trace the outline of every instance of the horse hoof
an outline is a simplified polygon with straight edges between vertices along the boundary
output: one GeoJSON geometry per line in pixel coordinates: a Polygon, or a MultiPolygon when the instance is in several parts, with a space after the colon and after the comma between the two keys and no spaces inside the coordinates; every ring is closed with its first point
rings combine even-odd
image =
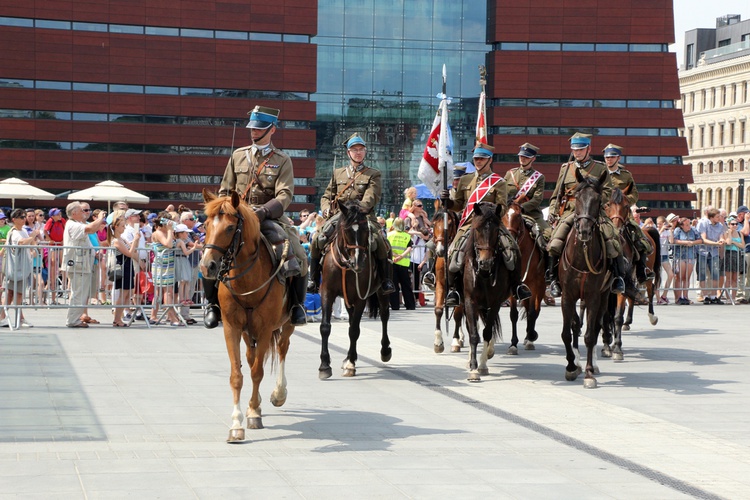
{"type": "Polygon", "coordinates": [[[597,366],[595,366],[593,370],[593,372],[595,375],[599,375],[601,372],[600,373],[600,368],[597,366]]]}
{"type": "Polygon", "coordinates": [[[510,346],[508,349],[507,354],[510,355],[518,355],[518,350],[516,346],[510,346]]]}
{"type": "Polygon", "coordinates": [[[624,359],[623,355],[624,354],[615,352],[616,353],[612,353],[612,359],[615,361],[623,361],[624,359]]]}
{"type": "Polygon", "coordinates": [[[580,368],[577,369],[573,371],[565,371],[565,379],[568,381],[572,381],[576,380],[578,376],[581,372],[580,368]]]}
{"type": "Polygon", "coordinates": [[[488,358],[488,360],[493,358],[495,354],[495,352],[494,348],[493,348],[488,351],[487,360],[488,358]]]}
{"type": "Polygon", "coordinates": [[[247,428],[250,429],[262,429],[264,428],[262,422],[262,417],[248,417],[247,422],[247,428]]]}
{"type": "Polygon", "coordinates": [[[655,315],[653,315],[649,314],[649,320],[651,324],[652,325],[656,325],[658,322],[658,317],[655,315]]]}
{"type": "Polygon", "coordinates": [[[612,353],[610,349],[606,346],[601,349],[601,353],[602,357],[606,358],[610,358],[612,357],[612,353]]]}
{"type": "Polygon", "coordinates": [[[477,371],[480,376],[485,376],[489,375],[489,371],[488,368],[479,368],[477,371]]]}
{"type": "Polygon", "coordinates": [[[469,372],[469,375],[467,379],[470,382],[478,382],[482,380],[478,371],[474,370],[469,372]]]}
{"type": "Polygon", "coordinates": [[[524,344],[525,350],[530,351],[536,350],[535,349],[535,344],[531,341],[526,341],[524,344]]]}
{"type": "Polygon", "coordinates": [[[330,367],[326,369],[319,369],[319,379],[322,380],[328,379],[332,377],[332,370],[330,367]]]}
{"type": "Polygon", "coordinates": [[[440,354],[444,352],[445,347],[444,346],[442,343],[438,345],[434,345],[434,351],[436,354],[440,354]]]}
{"type": "Polygon", "coordinates": [[[623,324],[622,329],[624,331],[629,331],[630,329],[630,325],[626,324],[623,324]]]}
{"type": "Polygon", "coordinates": [[[390,347],[381,352],[381,361],[384,362],[389,362],[391,359],[392,355],[392,351],[390,347]]]}
{"type": "Polygon", "coordinates": [[[451,348],[451,352],[454,353],[460,353],[461,351],[461,346],[459,345],[452,345],[451,348]]]}
{"type": "Polygon", "coordinates": [[[241,428],[237,429],[230,429],[228,438],[227,439],[227,443],[237,443],[245,441],[245,430],[241,428]]]}
{"type": "Polygon", "coordinates": [[[538,340],[538,333],[535,331],[527,335],[527,340],[526,338],[525,342],[532,342],[532,343],[538,340]]]}
{"type": "Polygon", "coordinates": [[[597,383],[596,379],[592,377],[593,378],[585,378],[584,381],[584,388],[588,389],[592,389],[597,388],[597,383]]]}
{"type": "Polygon", "coordinates": [[[287,392],[288,391],[284,390],[282,395],[277,395],[275,391],[271,394],[270,399],[271,404],[276,407],[280,407],[284,405],[286,401],[287,397],[287,392]]]}
{"type": "Polygon", "coordinates": [[[356,374],[356,369],[352,368],[346,368],[348,369],[344,369],[342,375],[344,377],[354,377],[356,374]]]}

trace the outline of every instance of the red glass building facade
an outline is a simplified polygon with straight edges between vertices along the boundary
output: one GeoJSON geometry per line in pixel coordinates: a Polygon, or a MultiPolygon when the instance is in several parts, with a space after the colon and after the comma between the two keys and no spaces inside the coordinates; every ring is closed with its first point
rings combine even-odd
{"type": "MultiPolygon", "coordinates": [[[[316,47],[309,42],[317,28],[317,3],[306,0],[205,0],[57,1],[53,2],[0,0],[0,176],[19,176],[33,184],[56,193],[86,188],[104,179],[113,179],[152,197],[151,208],[162,208],[172,201],[197,207],[203,186],[218,188],[233,139],[235,148],[249,143],[246,113],[257,104],[281,109],[281,126],[274,136],[274,143],[292,155],[297,179],[293,211],[309,205],[307,197],[314,190],[305,186],[305,179],[315,176],[315,134],[308,124],[315,119],[315,104],[309,97],[316,87],[316,47]]],[[[53,206],[63,201],[32,203],[53,206]]]]}
{"type": "Polygon", "coordinates": [[[488,87],[490,134],[500,166],[495,170],[504,172],[514,165],[519,144],[530,142],[542,149],[535,166],[545,174],[548,190],[553,189],[561,163],[567,160],[570,151],[568,139],[576,130],[593,134],[592,153],[601,160],[601,150],[610,142],[624,147],[624,163],[639,184],[641,205],[652,206],[656,214],[691,213],[690,204],[695,195],[686,189],[692,178],[690,166],[682,164],[682,156],[688,154],[686,140],[677,133],[683,126],[682,112],[673,104],[680,96],[675,53],[668,52],[668,44],[674,43],[673,0],[578,0],[574,2],[554,0],[489,0],[488,40],[494,47],[488,58],[488,87]]]}

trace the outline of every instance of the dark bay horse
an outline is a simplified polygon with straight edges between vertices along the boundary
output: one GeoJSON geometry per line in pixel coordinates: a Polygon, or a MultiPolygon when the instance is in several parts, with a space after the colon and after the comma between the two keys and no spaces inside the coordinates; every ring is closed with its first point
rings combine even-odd
{"type": "Polygon", "coordinates": [[[246,356],[253,384],[251,397],[245,414],[248,429],[263,429],[260,402],[259,387],[264,375],[264,363],[267,358],[278,359],[278,378],[270,399],[274,406],[283,406],[287,397],[285,370],[285,361],[294,327],[290,322],[288,284],[276,278],[281,266],[274,265],[270,252],[261,239],[260,224],[251,207],[241,200],[236,192],[226,197],[219,197],[203,189],[206,217],[206,234],[203,255],[200,264],[204,277],[219,279],[219,302],[222,313],[224,336],[231,366],[230,385],[232,389],[234,406],[228,442],[243,441],[245,436],[242,426],[243,416],[239,406],[243,380],[241,368],[241,340],[246,344],[246,356]]]}
{"type": "MultiPolygon", "coordinates": [[[[503,219],[503,223],[516,240],[520,250],[520,269],[522,282],[528,286],[532,294],[531,298],[524,302],[527,323],[524,344],[525,350],[535,350],[534,342],[538,339],[538,334],[534,328],[541,309],[541,303],[544,298],[546,285],[545,286],[544,272],[545,259],[542,251],[536,243],[522,215],[521,207],[516,203],[510,203],[508,212],[503,219]]],[[[518,342],[517,325],[519,316],[516,297],[510,296],[510,317],[512,325],[512,335],[511,344],[508,349],[508,355],[518,355],[518,342]]]]}
{"type": "MultiPolygon", "coordinates": [[[[434,312],[436,317],[434,347],[435,353],[442,353],[444,349],[443,334],[441,327],[441,321],[443,317],[445,298],[447,291],[446,278],[446,259],[448,250],[456,235],[459,222],[458,214],[450,210],[440,209],[432,219],[433,227],[433,241],[435,245],[435,271],[436,283],[434,297],[435,301],[434,312]],[[448,224],[445,224],[446,216],[448,224]]],[[[464,334],[462,329],[463,309],[462,305],[453,310],[454,332],[451,348],[451,352],[459,352],[464,343],[464,334]]]]}
{"type": "Polygon", "coordinates": [[[595,377],[595,350],[603,315],[606,308],[611,280],[603,235],[599,226],[602,186],[607,180],[608,172],[604,171],[599,178],[585,177],[576,168],[576,179],[578,184],[574,191],[575,201],[575,213],[573,227],[568,235],[559,264],[559,278],[562,290],[561,305],[563,316],[563,328],[561,336],[565,346],[567,363],[565,374],[566,380],[575,380],[581,372],[580,359],[577,340],[582,328],[583,312],[580,316],[576,311],[576,303],[579,299],[585,302],[586,328],[584,339],[587,350],[587,360],[585,370],[584,388],[595,388],[597,384],[595,377]]]}
{"type": "MultiPolygon", "coordinates": [[[[653,301],[654,297],[661,283],[661,276],[659,270],[661,265],[660,242],[658,230],[654,226],[644,230],[645,236],[650,239],[652,247],[654,250],[648,257],[646,263],[650,269],[654,270],[655,276],[654,280],[648,280],[645,285],[648,303],[648,315],[651,325],[656,325],[658,321],[658,317],[654,314],[653,301]]],[[[635,301],[629,299],[627,313],[623,325],[623,330],[629,330],[633,320],[633,313],[635,301]]]]}
{"type": "Polygon", "coordinates": [[[480,375],[488,374],[487,360],[493,357],[495,341],[501,336],[499,312],[501,305],[511,293],[510,275],[503,261],[499,235],[501,224],[501,207],[493,203],[479,202],[474,205],[470,231],[466,246],[466,256],[463,265],[464,310],[466,326],[469,334],[470,345],[468,381],[481,381],[480,375]],[[477,359],[477,347],[479,342],[478,323],[480,317],[484,326],[482,333],[484,348],[479,363],[477,359]]]}
{"type": "Polygon", "coordinates": [[[319,379],[326,379],[332,376],[328,343],[331,330],[331,317],[333,304],[337,296],[342,296],[349,316],[349,350],[342,366],[344,377],[351,377],[356,375],[357,344],[360,334],[360,322],[368,302],[372,313],[377,310],[381,318],[382,327],[381,348],[381,361],[388,362],[392,355],[387,329],[390,311],[388,298],[381,290],[382,277],[377,274],[377,266],[372,255],[370,232],[367,215],[358,202],[354,200],[340,203],[341,217],[338,222],[334,235],[323,258],[322,271],[322,280],[320,288],[322,315],[320,330],[322,340],[319,371],[319,379]]]}

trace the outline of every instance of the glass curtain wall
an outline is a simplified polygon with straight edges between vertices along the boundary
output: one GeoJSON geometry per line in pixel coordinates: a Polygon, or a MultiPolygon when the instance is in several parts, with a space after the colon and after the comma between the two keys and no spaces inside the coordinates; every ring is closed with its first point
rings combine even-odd
{"type": "Polygon", "coordinates": [[[331,177],[333,165],[342,166],[348,162],[343,142],[354,132],[360,133],[368,143],[367,164],[382,171],[384,190],[378,213],[399,212],[405,188],[422,182],[417,177],[419,161],[439,103],[436,95],[441,92],[443,63],[447,70],[447,93],[452,98],[449,119],[454,141],[454,162],[467,161],[474,141],[478,98],[480,91],[478,66],[485,64],[485,58],[491,47],[486,44],[487,9],[485,0],[319,0],[318,33],[311,41],[318,45],[317,92],[311,96],[317,104],[317,120],[313,125],[317,132],[316,201],[320,196],[331,177]]]}

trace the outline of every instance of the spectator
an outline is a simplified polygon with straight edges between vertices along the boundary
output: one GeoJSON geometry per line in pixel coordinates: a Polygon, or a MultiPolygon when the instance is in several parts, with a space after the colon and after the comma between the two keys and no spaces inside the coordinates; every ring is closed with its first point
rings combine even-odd
{"type": "Polygon", "coordinates": [[[155,291],[155,299],[153,303],[149,324],[158,324],[158,312],[160,303],[168,306],[167,317],[172,326],[181,326],[174,309],[175,261],[175,245],[174,230],[175,222],[171,220],[168,212],[162,211],[154,221],[154,230],[152,236],[152,244],[154,251],[154,260],[152,270],[152,275],[155,291]]]}
{"type": "Polygon", "coordinates": [[[735,303],[737,298],[737,289],[739,285],[738,277],[740,268],[744,263],[741,256],[744,243],[742,236],[738,231],[738,220],[736,214],[727,218],[728,228],[723,237],[725,246],[724,268],[727,280],[726,284],[727,288],[731,288],[731,294],[732,302],[735,303]]]}
{"type": "MultiPolygon", "coordinates": [[[[20,307],[23,302],[24,291],[31,285],[33,250],[25,250],[18,248],[10,249],[5,247],[5,270],[6,274],[5,279],[6,292],[4,304],[19,306],[13,310],[15,318],[12,324],[13,328],[33,326],[26,320],[20,307]]],[[[27,217],[22,209],[15,209],[11,214],[13,225],[8,234],[7,245],[35,245],[41,229],[36,227],[30,234],[23,228],[27,217]]],[[[5,312],[0,309],[0,326],[9,327],[9,320],[5,316],[5,312]]]]}
{"type": "MultiPolygon", "coordinates": [[[[98,291],[95,304],[104,304],[108,303],[107,298],[107,290],[108,282],[106,268],[106,250],[102,249],[98,251],[98,268],[93,271],[97,275],[98,291]]],[[[108,226],[104,225],[96,234],[99,247],[107,246],[108,236],[109,231],[108,226]]],[[[94,220],[99,219],[99,214],[103,212],[101,209],[97,209],[92,212],[92,216],[94,220]]]]}
{"type": "MultiPolygon", "coordinates": [[[[51,303],[56,303],[56,298],[58,290],[57,282],[62,258],[62,252],[59,248],[55,248],[63,245],[63,238],[66,222],[62,215],[61,210],[57,208],[52,208],[49,212],[49,217],[44,226],[44,238],[50,246],[47,257],[48,279],[48,290],[51,296],[51,303]]],[[[36,221],[36,216],[33,211],[34,217],[34,221],[36,221]]]]}
{"type": "Polygon", "coordinates": [[[312,234],[316,231],[317,225],[317,213],[313,212],[306,215],[303,219],[304,210],[300,213],[301,221],[298,229],[300,233],[306,233],[309,240],[312,234]]]}
{"type": "Polygon", "coordinates": [[[392,226],[392,224],[396,217],[396,214],[392,211],[389,213],[389,217],[385,220],[386,224],[385,223],[386,232],[390,230],[392,226]]]}
{"type": "Polygon", "coordinates": [[[174,228],[174,234],[176,239],[175,258],[175,280],[178,284],[178,302],[182,305],[188,307],[187,314],[182,315],[189,317],[189,305],[193,305],[191,284],[193,267],[190,262],[189,257],[195,253],[199,249],[191,239],[189,235],[192,233],[186,224],[177,224],[174,228]]]}
{"type": "Polygon", "coordinates": [[[662,216],[657,217],[657,224],[660,237],[660,254],[661,267],[668,274],[663,286],[661,295],[658,301],[659,304],[669,304],[669,300],[667,296],[668,291],[674,280],[674,274],[670,260],[669,255],[672,250],[674,243],[673,229],[671,225],[672,221],[678,217],[671,212],[666,218],[662,216]]]}
{"type": "Polygon", "coordinates": [[[93,248],[87,235],[99,231],[105,223],[104,213],[100,213],[99,218],[91,223],[86,224],[86,215],[82,210],[80,202],[74,201],[67,205],[66,212],[68,218],[64,232],[64,242],[65,250],[64,261],[70,282],[71,294],[67,317],[66,326],[73,328],[87,328],[88,324],[81,320],[90,296],[91,274],[94,268],[94,255],[93,248]]]}
{"type": "MultiPolygon", "coordinates": [[[[721,286],[721,267],[725,244],[723,236],[726,230],[724,225],[720,221],[720,215],[719,210],[713,208],[707,211],[707,222],[703,221],[698,228],[705,250],[704,265],[699,265],[699,281],[701,281],[702,294],[704,304],[724,304],[718,297],[721,286]]],[[[699,263],[701,262],[701,258],[699,254],[699,263]]]]}
{"type": "Polygon", "coordinates": [[[400,303],[399,298],[399,290],[400,288],[406,310],[413,310],[417,308],[409,274],[410,264],[410,254],[413,247],[410,235],[404,229],[404,222],[401,218],[394,220],[393,229],[388,235],[388,241],[390,242],[393,254],[393,274],[395,289],[395,293],[391,294],[390,301],[392,310],[399,310],[400,303]]]}
{"type": "Polygon", "coordinates": [[[125,241],[124,234],[126,227],[125,217],[120,216],[109,227],[110,238],[107,246],[113,247],[115,263],[121,265],[121,272],[116,274],[113,287],[116,292],[114,315],[113,327],[125,327],[130,326],[123,321],[124,308],[130,304],[131,294],[134,287],[135,277],[133,261],[139,258],[139,243],[142,238],[140,231],[136,232],[129,243],[125,241]]]}
{"type": "Polygon", "coordinates": [[[679,305],[687,305],[692,304],[688,298],[688,292],[689,282],[695,263],[696,253],[694,247],[702,243],[701,237],[695,228],[692,227],[690,219],[683,218],[679,220],[679,227],[675,230],[673,235],[675,247],[675,285],[674,289],[675,299],[675,303],[679,305]]]}
{"type": "MultiPolygon", "coordinates": [[[[86,303],[87,307],[91,303],[91,299],[96,299],[94,292],[99,288],[99,261],[104,257],[99,249],[100,245],[99,238],[99,232],[103,230],[106,231],[106,224],[98,231],[86,234],[88,237],[94,250],[94,266],[91,273],[90,295],[86,303]]],[[[84,222],[87,223],[90,218],[91,211],[90,206],[87,202],[81,202],[81,209],[84,214],[84,222]]],[[[99,324],[99,321],[89,317],[88,310],[86,306],[80,319],[87,324],[99,324]]]]}
{"type": "Polygon", "coordinates": [[[405,189],[404,194],[405,199],[402,205],[401,210],[399,214],[399,218],[406,220],[409,216],[411,207],[414,201],[417,197],[417,192],[416,187],[412,186],[405,189]]]}
{"type": "Polygon", "coordinates": [[[418,226],[411,228],[408,232],[412,239],[412,251],[410,255],[410,262],[412,282],[412,290],[417,291],[417,295],[420,306],[425,306],[426,301],[424,294],[421,290],[421,270],[424,266],[422,265],[427,252],[427,242],[431,239],[430,231],[427,226],[423,226],[420,220],[419,209],[424,213],[421,207],[421,203],[418,199],[412,206],[413,213],[417,216],[418,226]]]}
{"type": "Polygon", "coordinates": [[[738,231],[744,240],[744,265],[740,270],[741,274],[744,270],[744,285],[741,289],[742,293],[742,298],[739,302],[745,304],[750,303],[750,220],[748,220],[748,206],[742,205],[737,209],[738,231]]]}
{"type": "MultiPolygon", "coordinates": [[[[11,225],[9,224],[6,216],[4,212],[0,209],[0,249],[6,242],[8,233],[11,229],[11,225]]],[[[4,259],[0,258],[0,283],[2,283],[4,279],[4,259]]],[[[2,257],[1,253],[0,257],[2,257]]]]}

